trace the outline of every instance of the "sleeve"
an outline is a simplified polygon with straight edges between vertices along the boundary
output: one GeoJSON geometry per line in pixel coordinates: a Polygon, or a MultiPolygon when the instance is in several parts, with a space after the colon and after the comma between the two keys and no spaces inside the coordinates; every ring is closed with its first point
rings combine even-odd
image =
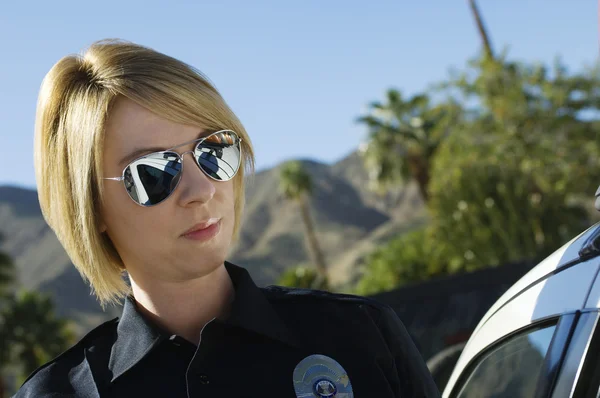
{"type": "Polygon", "coordinates": [[[388,347],[393,360],[390,369],[387,369],[388,375],[388,379],[396,397],[409,398],[436,398],[440,397],[440,393],[421,355],[405,327],[393,309],[386,305],[381,304],[379,307],[379,318],[377,324],[379,328],[380,332],[388,347]]]}
{"type": "Polygon", "coordinates": [[[60,398],[68,396],[55,391],[58,390],[64,390],[65,388],[60,380],[52,380],[43,370],[40,372],[35,374],[35,376],[28,378],[12,398],[60,398]]]}
{"type": "Polygon", "coordinates": [[[56,359],[40,367],[29,376],[12,398],[65,398],[70,397],[93,398],[99,398],[98,392],[87,362],[82,353],[75,352],[71,352],[70,355],[62,355],[60,361],[56,359]]]}

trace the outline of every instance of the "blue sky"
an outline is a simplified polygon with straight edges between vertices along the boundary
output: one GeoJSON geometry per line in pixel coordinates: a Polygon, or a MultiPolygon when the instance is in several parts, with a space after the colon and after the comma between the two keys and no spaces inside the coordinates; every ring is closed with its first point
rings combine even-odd
{"type": "MultiPolygon", "coordinates": [[[[339,0],[271,1],[113,1],[91,2],[57,1],[8,1],[0,7],[0,183],[35,187],[32,156],[32,145],[36,98],[41,81],[53,64],[64,55],[79,52],[95,40],[116,37],[144,44],[194,65],[210,78],[245,125],[253,141],[259,170],[292,158],[309,158],[326,162],[339,160],[359,146],[367,131],[354,121],[369,102],[381,98],[387,88],[396,87],[411,95],[446,77],[450,67],[461,67],[480,50],[480,43],[466,0],[410,0],[370,1],[339,0]]],[[[510,58],[549,63],[559,54],[574,71],[598,61],[598,5],[596,0],[478,0],[496,50],[508,45],[510,58]]]]}

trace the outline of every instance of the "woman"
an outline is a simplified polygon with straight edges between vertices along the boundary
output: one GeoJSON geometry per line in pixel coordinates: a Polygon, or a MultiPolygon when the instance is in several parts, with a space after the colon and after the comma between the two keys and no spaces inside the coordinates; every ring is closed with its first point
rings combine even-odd
{"type": "Polygon", "coordinates": [[[102,304],[125,302],[122,317],[99,326],[68,351],[33,373],[17,393],[17,397],[69,396],[106,397],[254,397],[271,395],[281,397],[431,397],[439,395],[425,366],[402,324],[390,308],[363,298],[279,287],[258,288],[245,270],[224,260],[239,230],[243,207],[245,171],[253,169],[253,149],[245,129],[213,86],[197,70],[177,60],[147,48],[123,41],[103,41],[93,44],[83,55],[64,57],[47,73],[40,92],[36,119],[35,166],[40,204],[45,218],[102,304]]]}

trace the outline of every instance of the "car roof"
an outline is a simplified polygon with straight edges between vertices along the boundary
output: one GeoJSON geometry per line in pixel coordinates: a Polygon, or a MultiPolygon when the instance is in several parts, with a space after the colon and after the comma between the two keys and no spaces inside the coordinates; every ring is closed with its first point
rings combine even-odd
{"type": "Polygon", "coordinates": [[[600,223],[597,223],[575,237],[538,264],[527,273],[505,292],[494,304],[484,316],[476,328],[473,333],[476,333],[489,319],[494,314],[516,296],[538,281],[545,278],[560,269],[570,265],[579,259],[579,252],[590,236],[594,235],[598,231],[600,231],[600,223]]]}

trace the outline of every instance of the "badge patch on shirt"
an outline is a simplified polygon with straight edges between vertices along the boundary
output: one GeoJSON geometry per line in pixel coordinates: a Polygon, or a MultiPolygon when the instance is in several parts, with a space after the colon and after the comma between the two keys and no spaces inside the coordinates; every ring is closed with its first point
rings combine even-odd
{"type": "Polygon", "coordinates": [[[296,367],[293,374],[293,380],[295,392],[297,398],[354,398],[351,384],[347,373],[339,363],[330,357],[315,354],[304,358],[296,367]]]}

